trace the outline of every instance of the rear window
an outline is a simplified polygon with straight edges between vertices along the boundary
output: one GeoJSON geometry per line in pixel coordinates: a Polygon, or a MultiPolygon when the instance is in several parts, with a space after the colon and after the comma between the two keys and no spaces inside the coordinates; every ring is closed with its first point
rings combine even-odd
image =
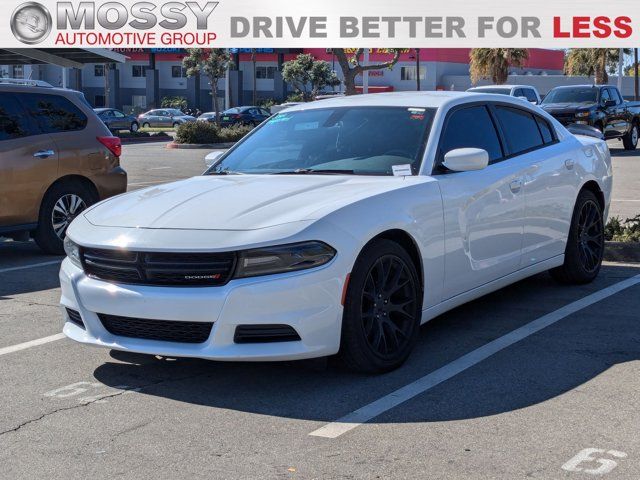
{"type": "Polygon", "coordinates": [[[516,155],[534,149],[543,145],[543,139],[533,114],[526,111],[514,108],[501,106],[497,106],[495,110],[499,122],[505,135],[509,150],[511,155],[516,155]]]}
{"type": "Polygon", "coordinates": [[[42,131],[46,133],[54,133],[83,130],[86,127],[88,120],[85,114],[76,106],[66,98],[58,95],[42,94],[20,94],[20,97],[24,104],[27,110],[38,122],[42,131]]]}
{"type": "Polygon", "coordinates": [[[22,106],[19,102],[14,94],[0,93],[0,141],[22,138],[39,133],[33,130],[22,106]]]}
{"type": "Polygon", "coordinates": [[[536,120],[545,144],[551,143],[555,141],[555,138],[549,125],[548,122],[540,117],[536,116],[536,120]]]}

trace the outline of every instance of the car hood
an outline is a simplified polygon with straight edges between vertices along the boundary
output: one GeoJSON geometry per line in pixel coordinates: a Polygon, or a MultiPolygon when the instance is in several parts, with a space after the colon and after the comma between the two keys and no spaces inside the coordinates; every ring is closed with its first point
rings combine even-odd
{"type": "Polygon", "coordinates": [[[577,111],[582,111],[587,110],[595,106],[595,103],[583,103],[579,104],[573,103],[549,103],[540,105],[544,110],[551,114],[571,113],[575,113],[577,111]]]}
{"type": "MultiPolygon", "coordinates": [[[[226,175],[222,176],[202,176],[131,192],[100,203],[84,213],[85,219],[95,226],[158,229],[221,230],[255,230],[293,222],[315,220],[350,203],[408,185],[405,177],[393,177],[314,175],[226,175]]],[[[410,177],[412,183],[431,178],[427,177],[410,177]]]]}

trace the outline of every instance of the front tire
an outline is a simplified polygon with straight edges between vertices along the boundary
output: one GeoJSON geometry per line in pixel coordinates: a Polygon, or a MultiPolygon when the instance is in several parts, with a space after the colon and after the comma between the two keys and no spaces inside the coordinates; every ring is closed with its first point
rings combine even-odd
{"type": "Polygon", "coordinates": [[[624,149],[629,151],[636,150],[638,143],[640,135],[640,130],[637,123],[634,123],[630,131],[622,138],[624,149]]]}
{"type": "Polygon", "coordinates": [[[96,194],[84,184],[79,182],[69,182],[53,186],[45,195],[40,210],[38,226],[34,233],[34,238],[39,247],[47,254],[64,254],[63,241],[69,224],[85,209],[97,201],[96,194]]]}
{"type": "Polygon", "coordinates": [[[380,373],[390,371],[399,367],[406,361],[417,340],[421,321],[422,301],[422,291],[416,268],[407,252],[398,244],[390,240],[380,239],[368,245],[358,258],[351,274],[346,296],[343,316],[340,354],[345,365],[352,370],[369,373],[380,373]]]}
{"type": "Polygon", "coordinates": [[[573,284],[584,284],[592,282],[597,276],[600,270],[604,252],[605,241],[604,236],[604,222],[602,209],[596,196],[593,192],[584,189],[579,195],[575,205],[565,252],[565,260],[563,265],[550,271],[553,278],[562,283],[573,284]]]}
{"type": "Polygon", "coordinates": [[[139,124],[136,122],[132,122],[131,126],[130,127],[130,132],[132,133],[136,133],[139,129],[139,124]]]}

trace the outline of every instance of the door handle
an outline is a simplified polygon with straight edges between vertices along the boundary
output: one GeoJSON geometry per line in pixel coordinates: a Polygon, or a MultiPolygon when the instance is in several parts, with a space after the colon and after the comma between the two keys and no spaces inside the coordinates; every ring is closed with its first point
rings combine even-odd
{"type": "Polygon", "coordinates": [[[575,161],[572,159],[569,159],[565,160],[565,166],[568,170],[572,170],[575,164],[575,161]]]}
{"type": "Polygon", "coordinates": [[[510,189],[513,193],[517,193],[521,190],[523,183],[524,182],[520,179],[516,179],[518,180],[513,180],[510,184],[510,189]]]}
{"type": "Polygon", "coordinates": [[[42,159],[50,157],[55,155],[55,152],[52,150],[41,150],[33,154],[33,157],[38,158],[42,158],[42,159]]]}

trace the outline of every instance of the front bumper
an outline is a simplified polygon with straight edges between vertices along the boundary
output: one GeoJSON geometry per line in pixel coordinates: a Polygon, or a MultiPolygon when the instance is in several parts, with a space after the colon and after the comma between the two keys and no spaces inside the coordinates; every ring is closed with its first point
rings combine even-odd
{"type": "Polygon", "coordinates": [[[175,357],[189,357],[233,361],[268,361],[291,360],[327,356],[337,353],[339,348],[342,311],[340,300],[345,275],[335,260],[321,268],[301,272],[230,281],[226,286],[197,288],[183,287],[159,287],[114,284],[90,278],[65,258],[60,271],[61,291],[61,303],[66,321],[63,330],[68,337],[79,342],[119,350],[175,357]],[[147,319],[198,322],[213,322],[213,328],[206,342],[199,344],[189,344],[115,336],[106,330],[98,317],[97,313],[147,319]],[[234,344],[234,335],[237,325],[283,324],[293,327],[300,337],[301,341],[251,344],[234,344]],[[64,308],[79,311],[86,329],[70,321],[64,308]]]}

